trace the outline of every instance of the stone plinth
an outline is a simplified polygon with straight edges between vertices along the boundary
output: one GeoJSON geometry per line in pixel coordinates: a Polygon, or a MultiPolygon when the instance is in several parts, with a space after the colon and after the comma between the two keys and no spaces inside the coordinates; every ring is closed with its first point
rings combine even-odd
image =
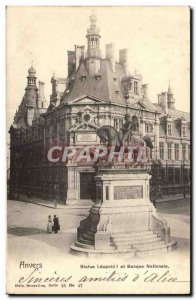
{"type": "Polygon", "coordinates": [[[154,254],[158,252],[166,252],[176,247],[176,243],[171,241],[170,234],[170,230],[166,222],[157,215],[156,210],[149,198],[149,184],[150,176],[145,170],[139,169],[133,169],[129,170],[123,169],[101,169],[95,177],[96,183],[96,201],[93,205],[87,218],[81,221],[78,231],[77,242],[71,246],[71,251],[77,254],[82,253],[88,255],[98,253],[130,253],[134,256],[142,254],[154,254]]]}

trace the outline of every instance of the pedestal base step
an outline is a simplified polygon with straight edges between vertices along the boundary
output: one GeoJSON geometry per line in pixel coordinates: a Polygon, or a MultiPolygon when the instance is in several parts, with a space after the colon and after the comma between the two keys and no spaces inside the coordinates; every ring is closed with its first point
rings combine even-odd
{"type": "Polygon", "coordinates": [[[108,247],[105,249],[95,249],[93,238],[88,234],[90,233],[84,235],[74,244],[70,246],[71,252],[78,255],[83,253],[87,256],[98,254],[113,254],[130,253],[131,257],[139,256],[152,255],[160,253],[164,253],[176,249],[177,243],[172,241],[167,243],[159,237],[151,229],[146,231],[124,232],[112,232],[110,235],[110,241],[108,247]]]}
{"type": "Polygon", "coordinates": [[[157,254],[164,253],[174,250],[177,248],[177,242],[173,241],[170,242],[166,244],[167,243],[165,243],[161,245],[157,245],[153,247],[147,247],[141,248],[137,250],[136,251],[136,256],[138,257],[142,257],[144,256],[157,254]]]}
{"type": "Polygon", "coordinates": [[[131,257],[135,257],[136,255],[135,250],[133,249],[122,249],[118,250],[111,247],[107,249],[99,250],[101,249],[96,250],[92,248],[91,249],[83,248],[76,242],[70,246],[70,253],[74,254],[75,255],[80,255],[89,257],[93,256],[102,255],[109,255],[113,254],[114,255],[118,255],[122,253],[127,254],[131,257]]]}
{"type": "Polygon", "coordinates": [[[118,250],[119,246],[120,248],[124,247],[125,248],[130,247],[135,249],[138,250],[142,249],[146,247],[152,248],[166,243],[160,239],[154,232],[149,230],[149,231],[136,232],[120,233],[122,232],[115,233],[111,233],[110,242],[111,240],[111,245],[115,246],[118,250]]]}

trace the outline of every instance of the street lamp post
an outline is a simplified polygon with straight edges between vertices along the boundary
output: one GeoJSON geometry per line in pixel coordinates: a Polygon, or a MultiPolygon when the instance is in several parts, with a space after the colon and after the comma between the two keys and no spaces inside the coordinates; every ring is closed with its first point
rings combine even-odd
{"type": "Polygon", "coordinates": [[[183,160],[183,166],[182,164],[183,168],[183,175],[182,173],[183,177],[183,191],[184,199],[186,199],[186,184],[185,180],[186,176],[185,173],[185,169],[184,158],[183,160]]]}
{"type": "Polygon", "coordinates": [[[17,199],[20,200],[20,190],[19,186],[20,182],[19,183],[20,179],[20,163],[19,161],[20,157],[17,153],[15,159],[16,167],[17,181],[17,199]]]}
{"type": "Polygon", "coordinates": [[[54,186],[54,208],[57,208],[57,206],[56,193],[57,186],[55,183],[54,186]]]}

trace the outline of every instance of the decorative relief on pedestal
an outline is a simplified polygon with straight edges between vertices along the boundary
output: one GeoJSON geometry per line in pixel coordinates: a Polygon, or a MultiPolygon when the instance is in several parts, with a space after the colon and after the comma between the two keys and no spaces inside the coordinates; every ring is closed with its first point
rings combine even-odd
{"type": "Polygon", "coordinates": [[[143,186],[115,186],[114,189],[114,200],[129,199],[143,198],[143,186]]]}

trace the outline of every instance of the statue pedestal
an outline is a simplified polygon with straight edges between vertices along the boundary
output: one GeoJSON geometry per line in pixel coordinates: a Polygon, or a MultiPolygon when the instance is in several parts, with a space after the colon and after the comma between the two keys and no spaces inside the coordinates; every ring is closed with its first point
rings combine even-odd
{"type": "Polygon", "coordinates": [[[144,169],[99,169],[99,173],[95,176],[96,184],[96,201],[93,205],[87,218],[81,221],[78,231],[77,242],[71,246],[71,252],[77,254],[82,253],[88,255],[97,253],[106,254],[130,253],[134,256],[149,254],[153,254],[161,252],[166,252],[176,247],[176,243],[171,241],[169,228],[166,222],[157,215],[156,210],[149,198],[149,182],[150,176],[144,169]]]}

